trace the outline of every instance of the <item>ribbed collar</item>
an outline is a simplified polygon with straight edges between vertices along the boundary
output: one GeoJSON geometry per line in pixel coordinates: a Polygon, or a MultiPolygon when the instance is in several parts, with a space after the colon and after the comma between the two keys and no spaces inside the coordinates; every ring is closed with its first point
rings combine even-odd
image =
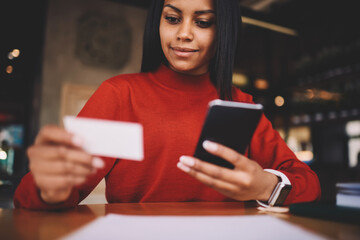
{"type": "Polygon", "coordinates": [[[210,74],[206,73],[201,75],[190,75],[181,73],[174,71],[165,65],[161,64],[158,69],[150,74],[150,75],[154,81],[165,87],[181,91],[192,92],[200,92],[204,93],[212,90],[216,90],[214,86],[210,80],[210,74]]]}

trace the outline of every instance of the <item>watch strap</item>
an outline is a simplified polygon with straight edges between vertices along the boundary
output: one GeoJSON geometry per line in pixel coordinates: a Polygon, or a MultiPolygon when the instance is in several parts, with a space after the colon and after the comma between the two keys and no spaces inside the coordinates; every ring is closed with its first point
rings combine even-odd
{"type": "Polygon", "coordinates": [[[275,175],[278,177],[279,181],[275,187],[268,201],[264,202],[257,200],[256,199],[257,203],[263,207],[277,206],[282,204],[285,200],[288,194],[291,189],[291,183],[287,176],[281,172],[273,169],[264,169],[264,171],[266,171],[275,175]]]}

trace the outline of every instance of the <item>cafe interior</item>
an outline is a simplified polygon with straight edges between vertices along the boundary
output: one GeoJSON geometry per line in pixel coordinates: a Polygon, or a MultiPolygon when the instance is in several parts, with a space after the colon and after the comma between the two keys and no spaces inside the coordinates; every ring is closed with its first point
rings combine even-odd
{"type": "MultiPolygon", "coordinates": [[[[299,160],[309,165],[318,174],[322,192],[321,202],[335,203],[336,197],[336,183],[360,182],[360,18],[356,0],[238,0],[242,15],[241,36],[238,43],[234,68],[233,85],[254,96],[254,101],[263,105],[265,114],[299,160]]],[[[39,129],[46,124],[62,125],[62,118],[66,115],[76,115],[90,96],[103,81],[118,74],[140,72],[142,37],[149,0],[44,0],[30,1],[14,0],[0,2],[0,204],[0,208],[13,208],[12,198],[17,185],[23,176],[29,171],[26,150],[33,142],[39,129]]],[[[100,203],[106,199],[102,196],[97,198],[94,190],[94,197],[85,203],[100,203]]]]}

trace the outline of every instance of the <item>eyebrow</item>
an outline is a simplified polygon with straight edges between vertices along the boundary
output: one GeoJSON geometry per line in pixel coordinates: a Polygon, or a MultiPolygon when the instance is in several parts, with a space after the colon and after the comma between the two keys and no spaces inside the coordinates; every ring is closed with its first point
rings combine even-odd
{"type": "MultiPolygon", "coordinates": [[[[199,10],[194,12],[196,13],[194,14],[200,15],[198,14],[203,14],[210,13],[215,14],[215,11],[213,10],[199,10]]],[[[167,4],[163,7],[168,7],[173,9],[174,10],[179,13],[183,13],[181,12],[183,11],[178,8],[170,4],[167,4]]]]}

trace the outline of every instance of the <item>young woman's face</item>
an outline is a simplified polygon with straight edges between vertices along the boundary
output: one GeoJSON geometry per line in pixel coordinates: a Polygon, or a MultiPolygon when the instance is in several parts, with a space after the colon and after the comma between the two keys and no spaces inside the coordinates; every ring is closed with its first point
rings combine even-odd
{"type": "Polygon", "coordinates": [[[167,60],[171,68],[176,71],[188,74],[199,75],[207,72],[210,61],[214,55],[215,51],[215,35],[216,31],[215,22],[215,10],[212,0],[165,0],[159,28],[162,49],[167,60]]]}

